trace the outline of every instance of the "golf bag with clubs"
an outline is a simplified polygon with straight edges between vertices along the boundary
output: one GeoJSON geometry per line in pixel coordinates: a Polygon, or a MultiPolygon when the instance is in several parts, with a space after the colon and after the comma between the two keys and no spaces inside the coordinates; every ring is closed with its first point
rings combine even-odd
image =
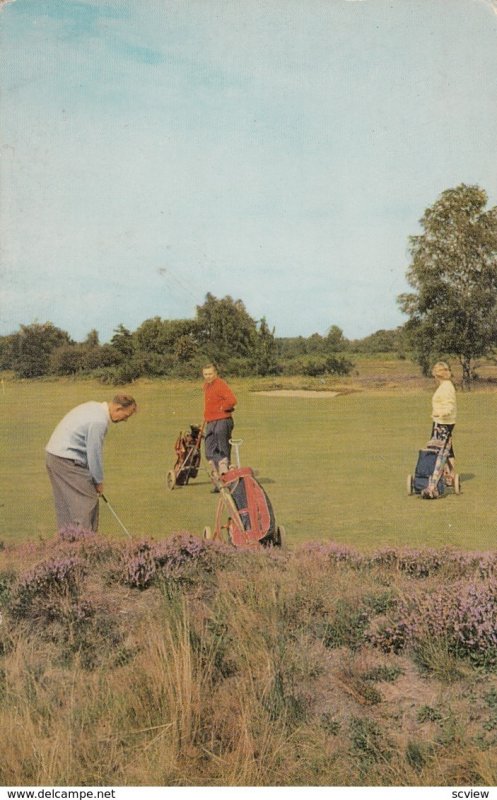
{"type": "Polygon", "coordinates": [[[204,426],[190,425],[190,432],[180,432],[174,446],[176,457],[176,461],[172,470],[167,473],[167,486],[171,491],[176,485],[181,486],[187,485],[190,479],[197,477],[201,460],[201,444],[204,426]]]}
{"type": "Polygon", "coordinates": [[[240,466],[239,452],[238,448],[242,440],[230,440],[235,446],[237,466],[231,466],[229,470],[223,474],[212,478],[219,493],[219,498],[216,515],[214,532],[210,527],[204,528],[204,539],[221,539],[226,538],[234,545],[238,547],[256,546],[260,545],[281,547],[284,543],[285,533],[283,526],[277,525],[272,505],[268,495],[256,478],[252,468],[240,466]],[[228,537],[223,536],[224,531],[228,537]]]}
{"type": "Polygon", "coordinates": [[[460,494],[460,485],[459,474],[450,474],[448,461],[451,451],[451,434],[449,433],[442,439],[434,437],[429,441],[424,449],[419,450],[414,476],[408,475],[408,494],[419,494],[424,499],[435,499],[444,495],[448,485],[452,486],[455,494],[460,494]]]}

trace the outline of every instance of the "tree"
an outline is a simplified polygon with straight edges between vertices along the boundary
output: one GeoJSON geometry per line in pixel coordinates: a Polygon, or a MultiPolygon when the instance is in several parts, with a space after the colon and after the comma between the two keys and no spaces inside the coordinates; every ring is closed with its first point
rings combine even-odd
{"type": "Polygon", "coordinates": [[[225,365],[231,358],[250,358],[253,352],[257,335],[256,321],[248,314],[242,301],[238,300],[234,301],[230,296],[219,299],[208,293],[202,306],[197,306],[197,334],[200,347],[208,358],[225,365]]]}
{"type": "Polygon", "coordinates": [[[50,356],[49,369],[50,373],[58,375],[73,375],[84,370],[85,351],[83,346],[79,344],[64,344],[53,350],[50,356]]]}
{"type": "Polygon", "coordinates": [[[96,329],[92,329],[87,335],[85,341],[84,339],[83,345],[89,349],[98,347],[100,343],[99,340],[99,335],[96,329]]]}
{"type": "Polygon", "coordinates": [[[19,332],[12,336],[11,365],[19,377],[24,378],[38,377],[48,373],[50,369],[50,358],[53,351],[60,346],[74,344],[68,334],[49,322],[43,324],[35,323],[28,325],[21,325],[19,332]]]}
{"type": "Polygon", "coordinates": [[[196,341],[196,324],[194,320],[163,320],[157,316],[143,322],[133,335],[138,350],[148,354],[169,355],[174,353],[178,346],[178,341],[182,339],[184,346],[180,345],[181,353],[185,352],[186,345],[183,341],[189,338],[191,343],[190,350],[193,351],[196,341]]]}
{"type": "Polygon", "coordinates": [[[177,361],[182,363],[190,361],[196,356],[198,347],[194,340],[189,335],[182,335],[177,338],[174,347],[174,357],[177,361]]]}
{"type": "Polygon", "coordinates": [[[0,370],[14,369],[14,351],[16,334],[11,334],[1,337],[0,338],[0,370]]]}
{"type": "Polygon", "coordinates": [[[121,322],[114,330],[114,334],[111,339],[111,344],[115,349],[119,353],[126,358],[128,358],[132,356],[135,350],[133,337],[130,331],[121,322]]]}
{"type": "Polygon", "coordinates": [[[104,368],[103,369],[119,365],[125,360],[123,355],[110,344],[105,344],[95,347],[84,347],[84,355],[83,370],[90,371],[104,368]]]}
{"type": "Polygon", "coordinates": [[[275,340],[278,354],[281,358],[288,359],[304,355],[307,353],[307,339],[302,336],[296,337],[277,337],[275,340]]]}
{"type": "Polygon", "coordinates": [[[379,353],[398,352],[401,348],[402,328],[398,328],[389,330],[381,329],[361,339],[350,342],[350,349],[355,352],[372,353],[379,353]]]}
{"type": "Polygon", "coordinates": [[[410,318],[405,327],[408,340],[414,348],[418,362],[426,369],[431,360],[442,355],[457,357],[462,367],[464,385],[470,386],[473,374],[474,359],[490,354],[497,343],[497,206],[485,211],[487,196],[483,189],[462,184],[455,188],[444,191],[434,205],[426,209],[420,223],[424,233],[410,237],[411,263],[407,273],[408,284],[416,291],[398,296],[398,301],[401,308],[410,318]]]}
{"type": "Polygon", "coordinates": [[[332,325],[328,330],[324,341],[326,351],[335,353],[342,351],[346,348],[348,343],[343,334],[341,328],[336,325],[332,325]]]}
{"type": "Polygon", "coordinates": [[[253,352],[253,369],[257,375],[266,375],[277,374],[281,371],[277,358],[277,348],[274,331],[270,329],[264,316],[260,321],[258,326],[256,339],[253,352]]]}

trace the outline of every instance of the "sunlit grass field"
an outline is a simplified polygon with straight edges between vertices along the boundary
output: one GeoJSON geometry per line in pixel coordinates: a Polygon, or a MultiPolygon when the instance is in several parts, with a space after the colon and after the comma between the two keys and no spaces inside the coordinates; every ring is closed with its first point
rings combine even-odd
{"type": "MultiPolygon", "coordinates": [[[[462,481],[462,492],[431,503],[406,494],[406,476],[414,470],[418,449],[426,443],[430,433],[431,382],[414,386],[402,380],[338,395],[332,398],[268,397],[257,394],[255,381],[241,380],[231,382],[239,400],[234,435],[244,440],[241,449],[242,464],[253,467],[273,503],[278,522],[285,527],[289,546],[308,540],[334,540],[365,549],[381,545],[440,546],[449,544],[466,550],[494,548],[497,518],[496,467],[497,393],[492,390],[458,393],[458,420],[454,440],[458,470],[462,481]]],[[[205,525],[212,525],[218,500],[211,492],[204,459],[197,479],[170,492],[166,487],[166,473],[175,464],[174,443],[179,431],[202,420],[201,382],[141,381],[123,389],[135,394],[140,412],[127,423],[110,427],[105,444],[105,493],[132,536],[163,537],[180,530],[200,535],[205,525]]],[[[114,390],[91,381],[56,381],[24,382],[4,380],[0,389],[0,540],[8,542],[51,537],[56,528],[50,487],[44,464],[44,446],[57,422],[72,406],[90,399],[111,399],[114,390]]],[[[124,535],[108,508],[102,504],[100,531],[114,538],[124,535]]]]}

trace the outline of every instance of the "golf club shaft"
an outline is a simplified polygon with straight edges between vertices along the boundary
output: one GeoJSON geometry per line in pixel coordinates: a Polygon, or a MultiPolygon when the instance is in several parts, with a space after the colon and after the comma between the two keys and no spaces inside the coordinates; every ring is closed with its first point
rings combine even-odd
{"type": "Polygon", "coordinates": [[[107,505],[109,509],[127,536],[131,539],[131,535],[121,520],[104,494],[99,495],[104,501],[107,505]]]}

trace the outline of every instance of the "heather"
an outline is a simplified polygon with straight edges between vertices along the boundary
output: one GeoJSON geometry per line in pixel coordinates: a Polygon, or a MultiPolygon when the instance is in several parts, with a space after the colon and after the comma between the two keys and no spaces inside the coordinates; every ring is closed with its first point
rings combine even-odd
{"type": "Polygon", "coordinates": [[[44,542],[7,545],[0,552],[0,725],[0,778],[3,785],[465,785],[494,785],[497,777],[497,583],[495,554],[441,549],[380,548],[366,552],[332,542],[310,542],[292,550],[237,550],[227,544],[205,541],[185,531],[163,538],[115,541],[76,527],[44,542]]]}

